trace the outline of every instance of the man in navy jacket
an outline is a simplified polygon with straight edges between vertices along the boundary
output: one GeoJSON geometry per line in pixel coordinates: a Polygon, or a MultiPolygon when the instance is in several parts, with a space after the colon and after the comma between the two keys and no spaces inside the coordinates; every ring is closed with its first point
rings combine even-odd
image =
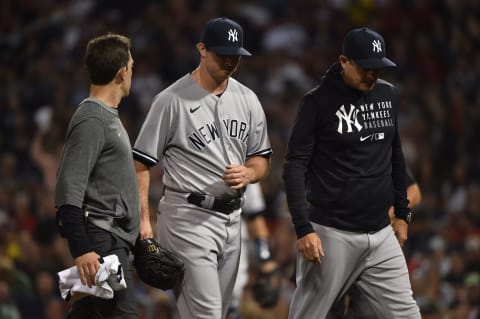
{"type": "Polygon", "coordinates": [[[406,263],[401,247],[407,238],[408,225],[411,216],[406,195],[405,166],[397,124],[397,91],[393,85],[379,78],[379,70],[397,66],[385,54],[385,43],[382,36],[368,27],[351,30],[345,37],[339,61],[333,64],[322,78],[318,86],[304,96],[290,137],[284,170],[284,179],[288,204],[297,236],[297,287],[291,303],[289,318],[325,318],[333,303],[341,297],[354,282],[366,296],[378,316],[382,318],[420,318],[419,309],[413,297],[406,263]],[[393,204],[396,220],[391,226],[388,211],[393,204]]]}

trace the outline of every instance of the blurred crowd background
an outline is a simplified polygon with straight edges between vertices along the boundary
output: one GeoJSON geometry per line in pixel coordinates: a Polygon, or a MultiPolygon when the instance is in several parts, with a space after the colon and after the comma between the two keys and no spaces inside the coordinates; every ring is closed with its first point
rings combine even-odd
{"type": "MultiPolygon", "coordinates": [[[[287,318],[289,300],[294,288],[291,279],[295,257],[295,240],[284,198],[281,171],[290,128],[301,96],[316,84],[327,67],[338,58],[344,34],[351,28],[366,25],[380,32],[386,39],[387,55],[398,64],[397,68],[381,75],[400,89],[400,125],[405,157],[422,191],[423,200],[409,229],[409,240],[404,250],[410,271],[414,294],[425,319],[479,319],[480,314],[480,148],[478,144],[480,121],[480,1],[474,0],[202,0],[125,1],[103,0],[2,0],[0,8],[0,318],[51,319],[63,318],[69,306],[60,298],[55,273],[73,264],[64,240],[60,238],[54,222],[53,194],[56,170],[69,119],[79,102],[88,95],[88,81],[83,61],[85,45],[91,37],[108,32],[122,33],[132,38],[135,64],[131,95],[120,104],[120,114],[133,142],[154,95],[180,77],[196,68],[198,57],[194,47],[207,20],[217,16],[227,16],[241,23],[245,30],[245,47],[255,55],[243,59],[235,77],[257,93],[266,113],[274,153],[270,175],[261,185],[268,205],[265,213],[272,235],[272,248],[284,274],[281,299],[274,309],[262,310],[253,302],[249,291],[254,275],[246,289],[242,310],[245,318],[287,318]]],[[[141,317],[147,319],[172,318],[171,295],[138,283],[138,301],[141,317]]],[[[153,212],[161,192],[161,169],[154,169],[151,194],[153,212]]]]}

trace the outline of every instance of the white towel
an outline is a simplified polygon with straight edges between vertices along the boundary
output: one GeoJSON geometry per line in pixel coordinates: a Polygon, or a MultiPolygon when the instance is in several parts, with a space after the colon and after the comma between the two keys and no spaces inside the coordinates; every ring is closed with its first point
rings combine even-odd
{"type": "Polygon", "coordinates": [[[81,283],[77,267],[73,266],[57,273],[59,280],[59,287],[62,297],[66,301],[77,300],[87,295],[91,295],[105,299],[112,299],[114,295],[114,291],[125,289],[127,286],[123,274],[123,270],[117,255],[113,254],[102,258],[103,260],[95,276],[95,280],[94,284],[91,288],[81,283]]]}

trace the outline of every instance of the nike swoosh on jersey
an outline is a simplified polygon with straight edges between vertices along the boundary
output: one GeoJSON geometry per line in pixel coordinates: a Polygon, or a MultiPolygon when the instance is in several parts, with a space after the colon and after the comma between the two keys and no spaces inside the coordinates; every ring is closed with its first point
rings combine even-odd
{"type": "Polygon", "coordinates": [[[371,134],[364,137],[362,136],[360,136],[360,141],[362,142],[366,140],[372,136],[371,134]]]}
{"type": "Polygon", "coordinates": [[[193,113],[198,110],[201,106],[202,105],[198,105],[198,106],[193,108],[191,107],[189,111],[191,112],[189,113],[193,113]]]}

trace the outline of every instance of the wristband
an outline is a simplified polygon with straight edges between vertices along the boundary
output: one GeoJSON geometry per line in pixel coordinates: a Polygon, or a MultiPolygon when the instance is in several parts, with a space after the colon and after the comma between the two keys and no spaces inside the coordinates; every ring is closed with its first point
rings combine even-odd
{"type": "Polygon", "coordinates": [[[396,215],[394,216],[398,219],[401,219],[405,221],[408,224],[410,224],[412,217],[412,213],[410,210],[406,215],[398,216],[400,215],[396,215]]]}

